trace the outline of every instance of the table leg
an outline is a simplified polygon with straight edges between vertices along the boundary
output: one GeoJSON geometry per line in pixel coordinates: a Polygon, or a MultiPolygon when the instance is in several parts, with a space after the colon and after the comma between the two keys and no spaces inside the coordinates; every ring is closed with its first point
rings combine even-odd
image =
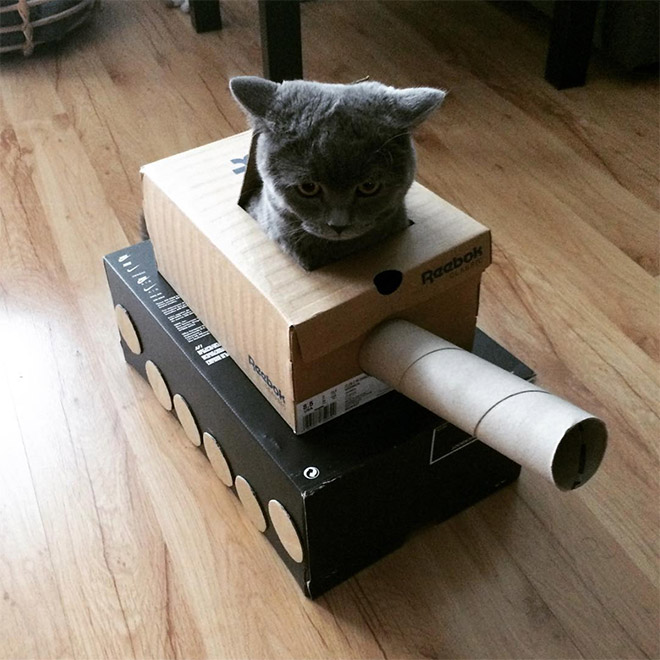
{"type": "Polygon", "coordinates": [[[552,27],[546,63],[545,79],[559,89],[584,85],[591,51],[596,17],[598,6],[598,0],[555,0],[552,27]]]}
{"type": "Polygon", "coordinates": [[[222,29],[222,24],[220,6],[219,0],[189,0],[191,22],[196,32],[201,33],[222,29]]]}
{"type": "Polygon", "coordinates": [[[264,77],[277,82],[288,80],[299,79],[303,77],[300,13],[300,5],[298,0],[259,0],[259,8],[263,66],[264,77]]]}

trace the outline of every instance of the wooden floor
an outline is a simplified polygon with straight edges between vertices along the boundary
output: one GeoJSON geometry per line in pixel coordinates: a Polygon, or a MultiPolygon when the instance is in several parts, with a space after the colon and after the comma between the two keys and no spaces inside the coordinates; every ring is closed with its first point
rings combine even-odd
{"type": "Polygon", "coordinates": [[[419,133],[419,180],[493,229],[495,260],[482,281],[480,326],[538,371],[539,382],[607,420],[611,442],[602,469],[585,488],[565,495],[526,471],[517,483],[445,523],[416,533],[405,546],[312,603],[304,598],[275,553],[242,512],[239,502],[216,478],[204,456],[185,440],[177,421],[159,406],[147,385],[123,361],[101,257],[138,239],[141,164],[238,132],[246,126],[226,87],[231,75],[261,72],[256,2],[223,2],[225,28],[221,33],[194,35],[185,16],[154,1],[106,1],[93,26],[62,45],[29,58],[4,58],[0,64],[0,652],[2,658],[659,658],[659,643],[658,296],[658,87],[655,75],[625,76],[596,57],[586,87],[558,92],[541,79],[548,26],[515,3],[313,2],[302,5],[306,77],[346,83],[368,74],[394,85],[435,85],[451,90],[445,106],[419,133]]]}

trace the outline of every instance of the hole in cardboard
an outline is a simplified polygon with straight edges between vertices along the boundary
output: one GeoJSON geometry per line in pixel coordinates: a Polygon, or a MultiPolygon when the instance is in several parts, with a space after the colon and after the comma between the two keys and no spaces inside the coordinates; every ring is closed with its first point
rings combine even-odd
{"type": "Polygon", "coordinates": [[[377,274],[373,279],[374,284],[378,292],[382,295],[389,295],[395,292],[400,286],[403,280],[403,273],[398,270],[386,270],[377,274]]]}
{"type": "Polygon", "coordinates": [[[552,473],[556,484],[562,490],[572,490],[579,487],[588,481],[596,472],[602,460],[606,448],[607,438],[607,431],[603,422],[595,417],[583,420],[567,431],[560,442],[555,454],[552,465],[552,473]]]}

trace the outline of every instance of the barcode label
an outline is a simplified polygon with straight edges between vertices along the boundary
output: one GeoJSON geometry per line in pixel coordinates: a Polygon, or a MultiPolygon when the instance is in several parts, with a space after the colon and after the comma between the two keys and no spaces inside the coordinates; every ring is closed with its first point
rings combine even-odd
{"type": "Polygon", "coordinates": [[[378,380],[365,374],[360,374],[336,386],[314,396],[296,405],[296,433],[304,433],[373,399],[389,391],[390,387],[378,380]]]}
{"type": "Polygon", "coordinates": [[[325,422],[337,415],[337,402],[331,402],[331,403],[304,415],[303,418],[303,431],[306,431],[325,422]]]}

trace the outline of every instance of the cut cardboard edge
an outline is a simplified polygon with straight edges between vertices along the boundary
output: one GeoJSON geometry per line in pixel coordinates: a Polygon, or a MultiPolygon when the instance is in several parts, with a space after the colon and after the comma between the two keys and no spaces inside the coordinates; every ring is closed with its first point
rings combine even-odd
{"type": "Polygon", "coordinates": [[[257,191],[263,186],[263,181],[258,171],[256,163],[256,151],[259,134],[256,130],[251,135],[247,159],[246,168],[237,203],[241,208],[245,209],[250,196],[257,191]]]}
{"type": "Polygon", "coordinates": [[[593,477],[600,466],[605,453],[607,441],[607,430],[604,422],[598,418],[588,417],[568,429],[558,445],[551,467],[554,481],[561,490],[573,490],[593,477]],[[575,477],[576,471],[579,479],[575,477]]]}

